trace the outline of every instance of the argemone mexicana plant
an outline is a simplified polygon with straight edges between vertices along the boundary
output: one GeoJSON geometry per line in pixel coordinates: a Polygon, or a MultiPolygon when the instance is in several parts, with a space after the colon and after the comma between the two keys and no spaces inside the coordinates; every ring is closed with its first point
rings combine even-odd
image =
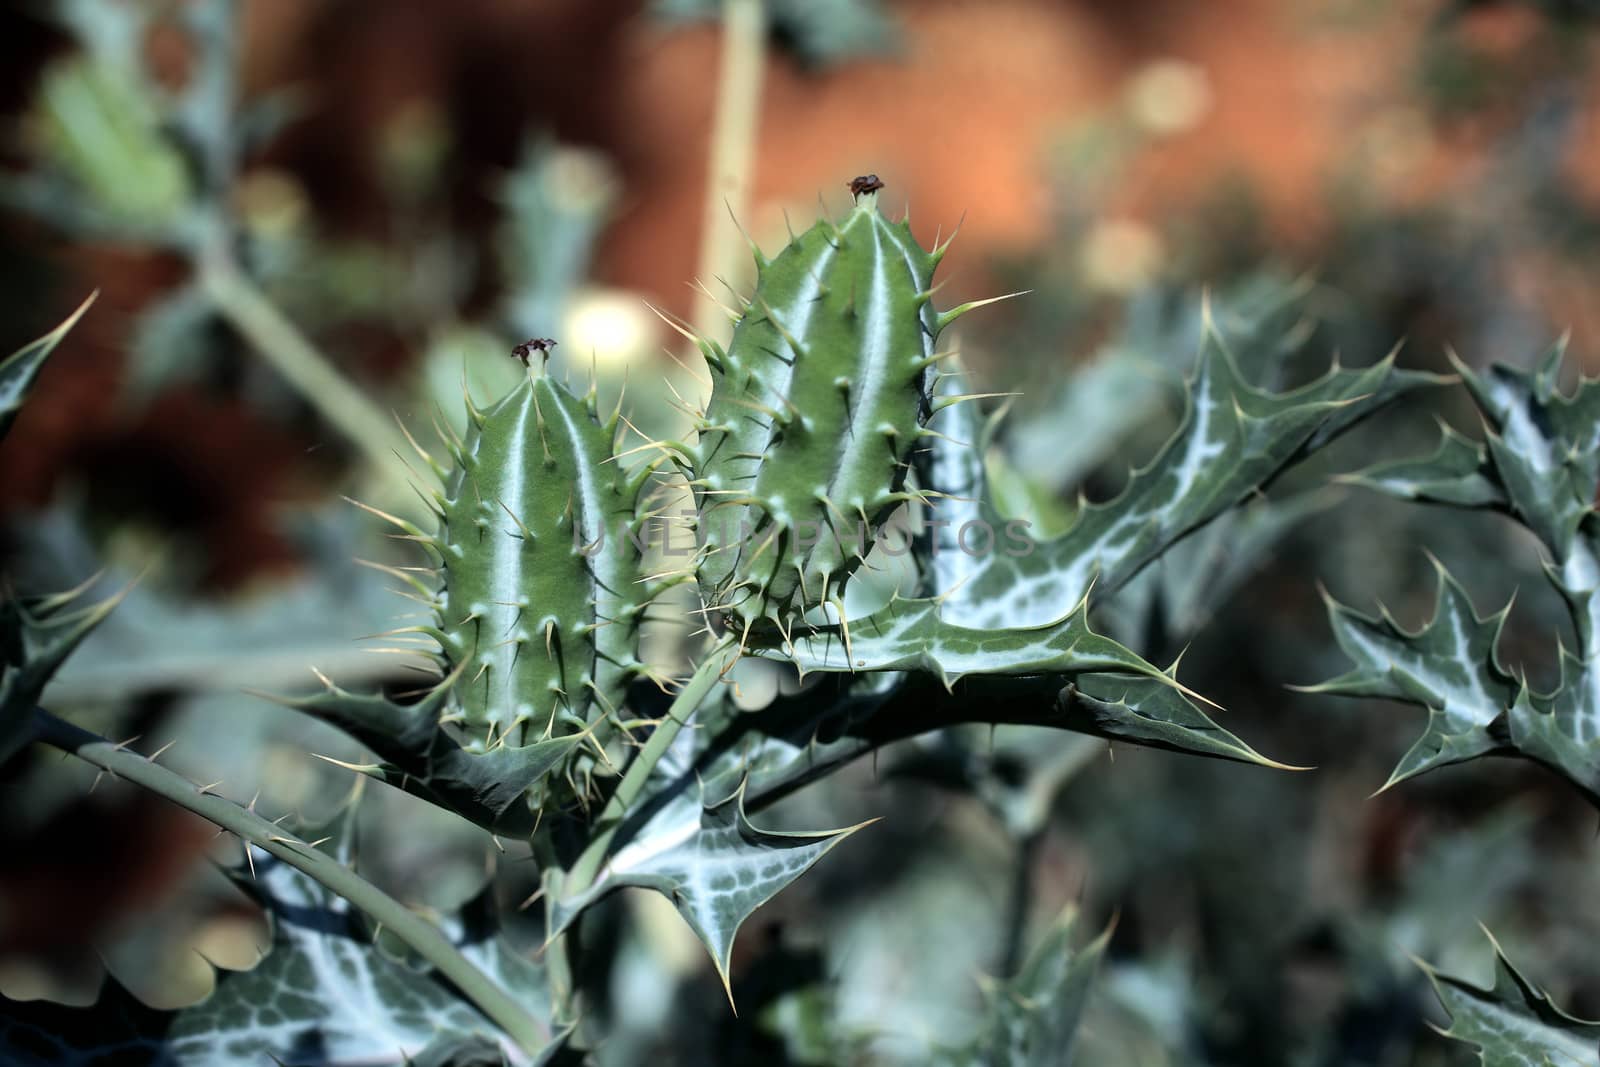
{"type": "MultiPolygon", "coordinates": [[[[853,205],[842,219],[821,219],[772,256],[757,253],[758,276],[727,345],[696,335],[711,389],[686,438],[623,448],[624,419],[545,373],[543,339],[518,348],[528,373],[487,407],[467,398],[467,433],[445,433],[442,460],[418,446],[433,529],[376,510],[425,556],[422,566],[388,570],[429,616],[398,634],[428,643],[438,680],[408,701],[328,687],[291,705],[344,729],[374,753],[375,762],[346,765],[504,836],[527,837],[542,868],[548,942],[534,971],[484,962],[314,848],[129,752],[22,709],[37,735],[202,812],[298,873],[275,873],[254,890],[278,917],[280,954],[316,951],[277,902],[308,893],[353,921],[352,905],[405,942],[470,1005],[452,1041],[487,1041],[513,1059],[564,1056],[600,1038],[585,1030],[577,923],[588,906],[629,885],[664,893],[708,950],[726,986],[733,940],[743,920],[862,826],[804,832],[764,830],[751,813],[890,741],[964,722],[1023,722],[1276,767],[1218,724],[1176,676],[1093,629],[1095,606],[1176,543],[1391,399],[1434,380],[1381,362],[1366,369],[1335,369],[1295,391],[1267,393],[1244,382],[1222,337],[1208,322],[1183,424],[1116,499],[1084,507],[1063,534],[1037,542],[989,501],[979,451],[984,425],[944,331],[986,301],[939,310],[934,275],[949,243],[930,250],[880,212],[878,178],[852,181],[853,205]],[[687,671],[673,678],[641,657],[640,629],[670,587],[692,581],[700,596],[687,671]],[[835,679],[763,711],[739,712],[722,682],[746,655],[835,679]],[[644,550],[672,478],[686,480],[696,506],[697,544],[681,566],[658,569],[644,550]],[[904,511],[924,530],[909,541],[918,589],[856,594],[888,550],[885,524],[904,511]]],[[[1085,969],[1040,962],[1040,1003],[1082,984],[1085,969]]],[[[215,1007],[201,1008],[216,1042],[240,1039],[215,1007]]],[[[309,1012],[307,1024],[348,1029],[348,1022],[309,1012]]],[[[258,1032],[257,1047],[290,1056],[258,1032]]]]}

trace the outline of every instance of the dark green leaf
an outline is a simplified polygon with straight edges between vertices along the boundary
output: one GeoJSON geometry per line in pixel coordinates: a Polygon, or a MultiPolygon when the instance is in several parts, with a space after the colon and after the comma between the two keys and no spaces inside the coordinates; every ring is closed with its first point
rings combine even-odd
{"type": "Polygon", "coordinates": [[[83,588],[50,597],[20,599],[8,597],[0,598],[0,763],[28,743],[33,712],[47,683],[87,634],[119,604],[121,594],[89,606],[75,606],[83,588]]]}
{"type": "Polygon", "coordinates": [[[49,333],[19,350],[0,362],[0,439],[4,438],[27,395],[45,360],[96,299],[97,293],[90,295],[66,320],[49,333]]]}
{"type": "Polygon", "coordinates": [[[340,764],[395,786],[453,812],[489,830],[520,836],[532,831],[536,816],[525,800],[529,790],[567,758],[587,735],[575,734],[514,747],[503,743],[483,753],[462,748],[440,725],[439,716],[447,700],[453,677],[438,685],[416,704],[402,706],[380,695],[358,695],[330,685],[320,694],[283,701],[286,705],[334,725],[372,750],[384,762],[377,764],[340,764]]]}

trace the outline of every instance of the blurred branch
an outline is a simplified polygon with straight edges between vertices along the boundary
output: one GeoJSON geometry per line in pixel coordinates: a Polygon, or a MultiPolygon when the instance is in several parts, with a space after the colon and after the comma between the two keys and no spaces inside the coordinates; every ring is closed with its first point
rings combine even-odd
{"type": "MultiPolygon", "coordinates": [[[[700,241],[698,278],[708,289],[720,278],[732,283],[746,247],[737,220],[746,214],[752,182],[765,60],[766,14],[761,0],[723,0],[723,40],[700,241]]],[[[715,298],[698,294],[693,320],[697,334],[716,337],[724,326],[724,314],[715,298]]]]}
{"type": "Polygon", "coordinates": [[[348,436],[385,476],[403,486],[408,482],[404,457],[409,447],[395,423],[342,375],[252,281],[229,262],[213,255],[202,259],[199,283],[219,313],[331,424],[348,436]]]}

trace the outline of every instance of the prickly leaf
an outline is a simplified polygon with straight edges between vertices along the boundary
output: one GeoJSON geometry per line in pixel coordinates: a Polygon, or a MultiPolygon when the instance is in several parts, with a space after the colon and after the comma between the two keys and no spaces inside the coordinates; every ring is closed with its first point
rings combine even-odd
{"type": "MultiPolygon", "coordinates": [[[[1063,536],[1042,542],[1003,543],[994,551],[978,554],[965,584],[946,590],[945,617],[974,628],[1037,623],[1058,616],[1094,588],[1095,597],[1107,597],[1180,538],[1242,502],[1287,467],[1323,445],[1362,418],[1403,393],[1439,381],[1431,375],[1394,370],[1392,358],[1365,369],[1334,369],[1310,384],[1280,394],[1257,389],[1242,378],[1227,344],[1209,322],[1203,333],[1201,356],[1188,390],[1188,410],[1179,428],[1148,467],[1133,473],[1123,493],[1108,502],[1083,505],[1073,526],[1063,536]]],[[[1003,529],[1005,520],[991,514],[986,518],[994,530],[1003,529]]]]}
{"type": "Polygon", "coordinates": [[[1089,626],[1086,603],[1081,601],[1060,619],[1038,626],[991,629],[966,628],[943,619],[939,600],[931,599],[897,599],[872,614],[841,624],[796,633],[786,655],[803,671],[886,671],[917,670],[927,672],[950,684],[969,674],[1014,675],[1064,674],[1091,671],[1121,671],[1165,679],[1164,673],[1114,641],[1094,633],[1089,626]]]}
{"type": "Polygon", "coordinates": [[[522,746],[500,745],[481,752],[467,751],[439,726],[439,714],[450,698],[450,685],[438,686],[416,704],[400,705],[381,696],[352,694],[331,684],[320,694],[286,701],[287,705],[333,724],[372,750],[383,763],[344,766],[403,789],[495,832],[524,835],[532,830],[536,816],[522,800],[526,792],[573,755],[584,735],[572,734],[522,746]]]}
{"type": "Polygon", "coordinates": [[[1342,645],[1348,636],[1386,631],[1396,650],[1439,679],[1478,680],[1481,693],[1457,692],[1447,715],[1436,691],[1407,684],[1404,694],[1347,676],[1319,688],[1347,694],[1393,696],[1430,707],[1429,733],[1396,772],[1396,779],[1427,768],[1492,751],[1513,751],[1555,767],[1600,804],[1600,515],[1595,512],[1600,483],[1600,380],[1581,380],[1569,396],[1558,386],[1564,347],[1556,345],[1532,372],[1497,366],[1481,373],[1456,364],[1487,424],[1484,444],[1477,445],[1449,431],[1431,457],[1377,467],[1357,477],[1361,483],[1404,497],[1471,507],[1494,507],[1511,515],[1537,535],[1551,556],[1545,572],[1566,605],[1579,645],[1560,651],[1561,683],[1551,693],[1539,693],[1512,679],[1493,659],[1493,639],[1504,613],[1474,627],[1464,595],[1449,582],[1446,622],[1414,635],[1360,618],[1337,604],[1330,607],[1342,645]]]}
{"type": "Polygon", "coordinates": [[[1057,623],[1028,628],[981,630],[957,626],[941,619],[938,600],[895,600],[874,614],[795,636],[787,657],[803,671],[841,672],[909,671],[935,679],[944,694],[923,693],[907,723],[888,716],[856,725],[861,736],[888,740],[968,721],[1005,721],[1054,726],[1128,742],[1277,766],[1214,722],[1190,700],[1176,678],[1090,629],[1085,604],[1057,623]]]}
{"type": "Polygon", "coordinates": [[[1519,973],[1495,943],[1495,975],[1492,989],[1483,989],[1423,966],[1452,1023],[1444,1036],[1475,1046],[1483,1067],[1576,1067],[1600,1061],[1600,1021],[1587,1021],[1571,1016],[1556,1006],[1547,994],[1519,973]]]}
{"type": "Polygon", "coordinates": [[[1063,493],[1081,484],[1087,475],[1124,449],[1146,426],[1165,417],[1171,397],[1182,395],[1182,385],[1200,351],[1207,310],[1249,379],[1261,385],[1277,379],[1288,361],[1314,332],[1303,299],[1311,287],[1306,280],[1267,274],[1248,277],[1235,286],[1203,294],[1175,292],[1159,286],[1140,291],[1130,299],[1117,334],[1089,356],[1073,364],[1060,382],[1034,403],[1031,395],[1019,400],[1019,410],[1006,431],[1007,450],[1014,464],[1050,493],[1063,493]]]}
{"type": "Polygon", "coordinates": [[[1543,539],[1558,562],[1571,557],[1580,526],[1593,518],[1600,475],[1600,380],[1581,380],[1571,396],[1563,395],[1558,382],[1566,346],[1555,345],[1532,373],[1498,365],[1480,374],[1458,363],[1457,368],[1483,414],[1494,428],[1485,441],[1497,480],[1508,497],[1514,514],[1543,539]]]}
{"type": "Polygon", "coordinates": [[[51,332],[18,350],[0,362],[0,440],[5,437],[46,359],[93,302],[97,294],[91,294],[71,315],[51,332]]]}
{"type": "Polygon", "coordinates": [[[1428,710],[1428,728],[1391,774],[1390,785],[1431,769],[1501,750],[1505,742],[1490,731],[1517,698],[1519,684],[1498,662],[1497,647],[1507,610],[1480,619],[1462,587],[1436,562],[1439,587],[1432,618],[1415,631],[1408,631],[1385,613],[1378,619],[1368,618],[1327,597],[1330,618],[1339,647],[1357,664],[1353,670],[1309,691],[1388,699],[1421,705],[1428,710]]]}
{"type": "Polygon", "coordinates": [[[1380,464],[1341,479],[1348,483],[1378,490],[1400,498],[1459,506],[1507,509],[1508,503],[1488,462],[1484,446],[1467,438],[1445,424],[1441,424],[1441,441],[1435,452],[1426,457],[1408,458],[1380,464]]]}
{"type": "Polygon", "coordinates": [[[745,814],[743,783],[721,798],[698,804],[682,793],[661,808],[626,844],[611,856],[592,887],[576,897],[553,903],[551,914],[552,931],[560,932],[591,902],[619,887],[651,888],[667,897],[706,947],[726,987],[734,939],[743,921],[864,824],[820,833],[771,832],[754,826],[745,814]]]}

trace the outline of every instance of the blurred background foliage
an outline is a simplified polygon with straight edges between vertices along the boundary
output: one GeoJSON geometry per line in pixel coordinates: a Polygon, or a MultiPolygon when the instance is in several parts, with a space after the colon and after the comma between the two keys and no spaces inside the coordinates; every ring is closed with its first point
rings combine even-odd
{"type": "MultiPolygon", "coordinates": [[[[358,643],[404,608],[356,558],[407,563],[341,495],[415,508],[389,449],[399,434],[294,386],[294,369],[257,357],[276,308],[381,411],[414,428],[460,419],[462,382],[481,400],[515,378],[509,347],[529,335],[558,337],[555,372],[596,380],[645,429],[671,425],[672,336],[645,305],[691,314],[718,33],[711,1],[390,4],[377,0],[59,0],[7,11],[0,36],[0,313],[7,351],[54,325],[94,287],[102,298],[46,368],[0,454],[0,507],[7,579],[23,592],[139,583],[53,684],[50,706],[112,737],[177,742],[166,761],[266,810],[326,814],[347,792],[349,775],[306,754],[356,759],[351,743],[242,691],[292,692],[315,666],[346,685],[403,679],[404,659],[358,643]]],[[[1464,392],[1436,389],[1385,413],[1247,508],[1192,538],[1110,604],[1098,624],[1224,704],[1228,729],[1311,774],[1276,773],[1016,727],[964,729],[903,743],[776,808],[772,825],[841,825],[883,814],[867,847],[841,849],[750,923],[734,954],[735,1018],[697,945],[658,899],[625,893],[605,905],[592,935],[608,946],[605,1063],[926,1063],[930,1049],[981,1040],[983,975],[1012,976],[1073,904],[1073,944],[1111,927],[1080,1035],[1080,1062],[1169,1065],[1464,1065],[1473,1055],[1422,1025],[1443,1018],[1412,954],[1486,984],[1492,961],[1479,922],[1570,1012],[1600,1016],[1600,874],[1591,808],[1557,777],[1522,763],[1476,761],[1370,797],[1419,729],[1413,709],[1342,702],[1285,688],[1342,673],[1316,587],[1368,611],[1380,600],[1411,626],[1432,609],[1434,552],[1484,605],[1518,594],[1501,651],[1548,684],[1564,619],[1526,534],[1491,515],[1438,513],[1352,490],[1305,492],[1313,477],[1432,449],[1435,416],[1477,433],[1464,392]]],[[[768,245],[862,172],[880,173],[925,242],[962,222],[944,299],[1029,288],[1033,294],[962,329],[976,391],[1017,392],[992,430],[990,475],[1012,511],[1048,528],[1119,487],[1172,430],[1207,305],[1257,383],[1306,381],[1333,357],[1366,365],[1403,340],[1403,365],[1446,371],[1445,350],[1524,366],[1565,330],[1579,362],[1600,370],[1600,77],[1591,3],[1239,0],[1226,10],[1162,0],[774,0],[748,231],[768,245]]],[[[220,967],[249,967],[262,929],[251,907],[202,859],[227,849],[206,826],[131,791],[26,751],[5,764],[0,886],[0,992],[88,1002],[106,969],[157,1007],[194,1001],[220,967]]],[[[507,901],[537,888],[526,854],[399,795],[368,789],[360,847],[371,875],[404,899],[448,910],[493,887],[507,901]]],[[[749,664],[747,700],[771,699],[779,684],[749,664]]]]}

